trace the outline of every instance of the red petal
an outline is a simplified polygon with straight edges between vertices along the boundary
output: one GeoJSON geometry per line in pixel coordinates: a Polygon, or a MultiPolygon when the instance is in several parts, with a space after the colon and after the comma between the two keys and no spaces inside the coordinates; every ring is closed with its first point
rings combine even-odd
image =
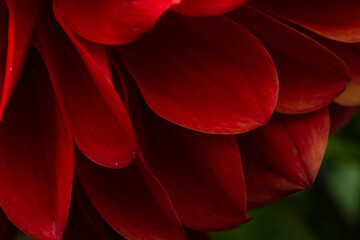
{"type": "Polygon", "coordinates": [[[173,7],[172,10],[179,13],[192,16],[206,16],[219,15],[226,12],[230,11],[240,6],[249,0],[182,0],[180,4],[173,7]]]}
{"type": "Polygon", "coordinates": [[[358,109],[358,107],[347,107],[339,105],[335,103],[333,103],[329,105],[330,125],[330,134],[335,134],[348,124],[352,119],[356,113],[358,109]]]}
{"type": "Polygon", "coordinates": [[[5,54],[7,50],[6,67],[2,60],[0,62],[1,66],[5,66],[5,77],[3,74],[3,69],[0,70],[1,76],[0,94],[1,98],[0,107],[0,119],[1,119],[6,105],[17,83],[21,73],[27,49],[31,39],[34,25],[40,5],[39,0],[28,1],[26,0],[4,0],[8,8],[8,13],[5,14],[4,3],[0,4],[2,18],[1,23],[1,34],[5,34],[8,33],[7,39],[7,43],[4,40],[4,35],[0,37],[0,54],[2,59],[5,54]],[[4,17],[8,17],[8,21],[4,22],[4,17]],[[4,28],[4,24],[8,24],[8,29],[4,28]],[[7,44],[6,48],[5,44],[7,44]]]}
{"type": "Polygon", "coordinates": [[[40,19],[39,30],[39,35],[42,52],[49,71],[54,88],[64,114],[73,136],[76,143],[84,154],[97,163],[108,167],[119,168],[129,165],[133,160],[133,155],[138,149],[137,141],[128,115],[125,108],[115,90],[112,81],[110,72],[108,66],[104,67],[107,62],[103,47],[92,45],[82,45],[81,42],[76,42],[76,46],[83,49],[80,51],[87,65],[90,69],[89,71],[71,43],[61,31],[59,27],[53,22],[49,16],[45,15],[40,19]]]}
{"type": "Polygon", "coordinates": [[[239,135],[239,146],[242,157],[247,194],[249,206],[254,206],[263,205],[278,199],[300,189],[310,188],[315,178],[320,166],[325,151],[329,130],[329,118],[327,108],[315,112],[299,115],[274,115],[267,126],[258,129],[247,134],[239,135]]]}
{"type": "Polygon", "coordinates": [[[60,13],[67,24],[78,34],[82,37],[95,42],[105,44],[111,44],[116,45],[129,43],[141,37],[144,33],[149,32],[160,16],[174,4],[178,4],[180,0],[140,0],[136,1],[122,0],[94,0],[85,2],[81,0],[54,0],[54,9],[60,13]]]}
{"type": "Polygon", "coordinates": [[[278,89],[278,83],[274,65],[269,55],[259,41],[252,35],[239,25],[222,17],[202,18],[177,17],[169,15],[158,23],[151,34],[142,40],[126,46],[124,50],[124,57],[128,68],[133,75],[145,100],[152,110],[160,116],[176,124],[199,131],[211,133],[238,133],[248,131],[265,124],[274,110],[278,89]]]}
{"type": "Polygon", "coordinates": [[[347,86],[345,90],[335,101],[337,103],[346,106],[356,106],[360,105],[360,43],[354,44],[348,44],[335,41],[323,38],[320,39],[318,38],[319,41],[336,54],[345,62],[349,70],[349,73],[351,78],[351,82],[347,86]]]}
{"type": "Polygon", "coordinates": [[[0,204],[6,214],[15,225],[27,234],[38,239],[52,239],[56,240],[60,238],[65,227],[69,208],[73,175],[73,145],[71,137],[63,120],[54,95],[51,88],[50,81],[43,63],[39,55],[32,50],[31,57],[25,66],[20,84],[17,88],[9,104],[0,127],[0,193],[0,204]]]}
{"type": "Polygon", "coordinates": [[[348,72],[345,64],[335,55],[323,46],[306,36],[292,28],[249,6],[245,6],[227,15],[232,19],[248,29],[262,42],[274,60],[279,75],[280,87],[279,96],[276,111],[284,113],[302,113],[315,110],[327,105],[335,99],[344,89],[349,80],[348,72]]]}
{"type": "Polygon", "coordinates": [[[95,207],[105,220],[120,234],[128,239],[184,239],[184,235],[183,230],[169,199],[165,191],[141,160],[137,159],[137,161],[128,167],[120,170],[108,169],[98,166],[90,162],[82,155],[78,153],[76,165],[77,173],[84,188],[95,207]]]}
{"type": "Polygon", "coordinates": [[[360,1],[356,0],[318,0],[315,2],[312,0],[294,0],[290,1],[286,0],[257,0],[254,2],[258,3],[276,13],[279,17],[297,24],[324,36],[335,40],[347,42],[356,42],[360,41],[360,1]]]}
{"type": "Polygon", "coordinates": [[[202,231],[220,230],[234,228],[249,220],[246,211],[246,206],[245,189],[240,156],[237,145],[236,136],[224,136],[204,134],[182,128],[171,124],[159,118],[152,114],[148,113],[144,120],[145,135],[149,154],[149,164],[154,173],[164,185],[170,196],[178,213],[180,218],[184,225],[190,228],[202,231]]]}

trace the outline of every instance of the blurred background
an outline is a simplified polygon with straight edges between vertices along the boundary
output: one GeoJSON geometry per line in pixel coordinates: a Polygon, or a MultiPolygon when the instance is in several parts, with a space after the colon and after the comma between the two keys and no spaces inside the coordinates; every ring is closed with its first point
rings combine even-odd
{"type": "MultiPolygon", "coordinates": [[[[267,207],[251,211],[250,214],[253,218],[249,223],[245,224],[238,229],[234,230],[209,233],[210,237],[214,240],[290,240],[351,240],[360,239],[360,113],[359,110],[357,114],[349,125],[334,136],[330,137],[324,161],[320,170],[313,189],[299,192],[294,194],[267,207]]],[[[28,240],[33,239],[23,234],[19,234],[16,240],[28,240]]]]}

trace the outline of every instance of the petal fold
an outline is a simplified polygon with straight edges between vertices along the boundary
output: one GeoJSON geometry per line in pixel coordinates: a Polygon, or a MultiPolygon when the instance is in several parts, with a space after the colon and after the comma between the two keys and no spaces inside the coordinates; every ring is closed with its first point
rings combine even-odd
{"type": "Polygon", "coordinates": [[[312,39],[266,14],[246,5],[226,15],[243,26],[244,26],[258,38],[264,45],[269,52],[275,63],[279,77],[280,88],[276,111],[290,114],[307,112],[315,110],[325,106],[334,100],[345,88],[349,80],[348,70],[343,61],[327,49],[312,39]]]}
{"type": "Polygon", "coordinates": [[[290,1],[286,0],[255,0],[254,2],[270,10],[279,17],[288,21],[292,22],[308,29],[326,37],[334,40],[346,42],[360,42],[360,1],[356,0],[316,0],[316,2],[312,0],[294,0],[290,1]]]}
{"type": "Polygon", "coordinates": [[[184,127],[203,132],[226,134],[245,132],[265,124],[274,110],[278,92],[278,81],[274,65],[269,55],[260,42],[251,34],[239,25],[223,17],[200,18],[182,17],[169,14],[160,21],[148,36],[123,48],[123,59],[124,63],[135,79],[145,101],[155,113],[171,122],[184,127]]]}
{"type": "Polygon", "coordinates": [[[19,84],[10,100],[0,127],[0,193],[0,204],[6,215],[16,226],[27,234],[37,239],[44,240],[59,240],[66,225],[70,201],[74,167],[73,144],[71,136],[63,119],[55,98],[45,66],[39,54],[32,48],[19,84]]]}
{"type": "Polygon", "coordinates": [[[103,44],[118,45],[132,42],[151,30],[152,27],[162,14],[173,5],[179,3],[181,0],[139,0],[135,1],[121,0],[95,0],[91,1],[77,0],[54,0],[54,10],[59,12],[71,29],[82,37],[91,41],[103,44]]]}
{"type": "Polygon", "coordinates": [[[248,203],[250,207],[255,207],[264,205],[281,198],[297,190],[311,188],[323,159],[329,132],[329,117],[327,108],[323,108],[315,112],[298,115],[290,115],[274,114],[268,125],[251,132],[244,134],[238,136],[240,153],[242,157],[248,203]]]}
{"type": "Polygon", "coordinates": [[[40,20],[38,29],[39,37],[39,46],[48,68],[54,89],[68,125],[72,133],[74,140],[82,152],[92,160],[101,165],[113,168],[120,168],[129,165],[133,160],[133,155],[139,148],[134,131],[127,112],[123,104],[114,87],[106,56],[104,47],[80,39],[68,32],[75,46],[75,48],[56,23],[54,19],[45,14],[40,20]],[[76,51],[76,47],[80,54],[80,56],[76,51]]]}

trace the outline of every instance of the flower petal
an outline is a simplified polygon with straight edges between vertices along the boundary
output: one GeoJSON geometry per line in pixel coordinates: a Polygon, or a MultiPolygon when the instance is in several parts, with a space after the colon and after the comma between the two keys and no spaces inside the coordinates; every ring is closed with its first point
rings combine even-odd
{"type": "Polygon", "coordinates": [[[100,214],[119,234],[128,239],[184,239],[184,232],[168,197],[165,191],[149,170],[141,160],[137,159],[135,163],[126,168],[116,170],[100,167],[89,161],[82,155],[78,152],[77,156],[76,169],[81,182],[91,201],[100,214]]]}
{"type": "Polygon", "coordinates": [[[219,15],[223,13],[228,12],[240,6],[248,1],[249,0],[182,0],[180,4],[173,7],[172,10],[179,13],[186,15],[195,16],[210,16],[219,15]]]}
{"type": "Polygon", "coordinates": [[[315,32],[326,37],[339,41],[348,42],[360,42],[360,1],[356,0],[318,0],[315,2],[312,0],[294,0],[290,1],[286,0],[254,0],[258,3],[274,12],[279,17],[292,22],[315,32]]]}
{"type": "Polygon", "coordinates": [[[274,110],[278,91],[278,80],[272,60],[260,42],[252,35],[239,25],[223,17],[201,18],[178,17],[169,14],[166,18],[164,17],[147,37],[123,48],[124,62],[135,79],[146,102],[156,114],[178,125],[198,131],[210,133],[238,133],[248,131],[265,124],[274,110]]]}
{"type": "Polygon", "coordinates": [[[174,4],[178,4],[180,0],[139,0],[135,1],[123,0],[95,0],[83,2],[83,0],[54,0],[54,10],[59,12],[71,29],[84,38],[99,43],[116,45],[129,43],[139,38],[145,33],[150,31],[152,27],[162,14],[174,4]]]}
{"type": "Polygon", "coordinates": [[[244,26],[258,38],[264,45],[272,57],[275,63],[279,77],[280,86],[279,96],[276,111],[284,113],[302,113],[315,110],[327,105],[335,99],[345,88],[349,80],[348,71],[344,62],[327,49],[315,41],[294,29],[255,9],[249,6],[244,6],[228,14],[230,18],[244,26]]]}
{"type": "Polygon", "coordinates": [[[274,114],[268,125],[246,134],[238,135],[240,152],[242,157],[248,202],[250,207],[265,205],[298,190],[311,187],[318,171],[324,154],[329,132],[329,118],[327,109],[325,108],[312,113],[297,115],[286,115],[274,114]]]}
{"type": "Polygon", "coordinates": [[[1,119],[7,103],[11,95],[14,90],[20,76],[28,47],[30,42],[35,22],[40,4],[39,0],[28,1],[26,0],[5,0],[8,10],[6,14],[4,14],[4,5],[2,0],[0,5],[1,16],[1,34],[8,34],[6,43],[1,35],[0,46],[0,54],[2,59],[6,50],[6,65],[0,60],[1,66],[5,66],[5,77],[3,74],[3,69],[0,70],[1,75],[0,78],[0,94],[1,98],[0,105],[0,119],[1,119]],[[8,21],[6,21],[8,28],[4,30],[4,18],[8,16],[8,21]],[[7,48],[3,45],[7,43],[7,48]]]}
{"type": "Polygon", "coordinates": [[[87,69],[85,64],[69,40],[51,18],[46,15],[39,20],[39,38],[43,56],[49,70],[54,89],[74,139],[76,143],[84,154],[97,163],[108,167],[119,168],[129,165],[133,160],[133,155],[139,148],[137,142],[129,117],[125,108],[116,92],[112,82],[111,75],[103,66],[106,60],[106,56],[99,46],[89,45],[94,48],[86,49],[87,45],[82,45],[78,42],[77,48],[83,47],[82,55],[86,63],[90,70],[87,69]]]}
{"type": "Polygon", "coordinates": [[[0,125],[0,193],[0,204],[6,214],[15,225],[27,234],[38,239],[59,240],[66,225],[70,201],[74,167],[73,158],[73,143],[69,132],[63,120],[44,65],[39,54],[33,50],[29,52],[31,56],[27,62],[20,82],[6,110],[3,121],[0,125]]]}
{"type": "Polygon", "coordinates": [[[164,185],[171,198],[183,224],[190,228],[201,231],[223,230],[237,227],[249,219],[246,213],[246,196],[240,156],[235,135],[224,136],[204,134],[182,128],[167,122],[147,110],[144,116],[144,131],[149,154],[149,164],[154,173],[164,185]]]}

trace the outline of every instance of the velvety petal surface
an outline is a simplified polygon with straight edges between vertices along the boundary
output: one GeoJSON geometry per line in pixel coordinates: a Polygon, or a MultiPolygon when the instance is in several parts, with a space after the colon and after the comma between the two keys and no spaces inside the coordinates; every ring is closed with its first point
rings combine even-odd
{"type": "Polygon", "coordinates": [[[329,119],[327,107],[314,112],[300,115],[288,115],[274,114],[268,125],[249,133],[243,134],[238,136],[239,144],[243,165],[248,203],[250,207],[261,206],[283,197],[290,193],[294,192],[301,189],[311,188],[313,182],[319,169],[325,151],[329,130],[329,119]]]}
{"type": "Polygon", "coordinates": [[[157,24],[151,34],[142,39],[123,48],[124,63],[135,79],[146,102],[156,114],[178,125],[198,131],[210,133],[238,133],[248,131],[265,124],[274,110],[278,91],[278,81],[274,65],[268,53],[259,41],[252,35],[238,24],[223,17],[197,18],[189,17],[182,17],[169,14],[157,24]]]}
{"type": "Polygon", "coordinates": [[[294,0],[290,1],[286,0],[255,0],[255,2],[266,8],[270,9],[272,11],[279,17],[292,22],[315,32],[326,37],[339,41],[348,42],[360,42],[360,1],[356,0],[294,0]]]}
{"type": "Polygon", "coordinates": [[[249,0],[182,0],[180,4],[173,7],[172,10],[179,13],[186,15],[195,16],[208,16],[219,15],[226,12],[230,11],[240,6],[249,0]]]}
{"type": "Polygon", "coordinates": [[[92,203],[105,220],[120,234],[127,239],[165,239],[185,239],[183,230],[174,210],[167,194],[156,178],[152,174],[141,159],[137,159],[133,164],[126,168],[116,170],[104,168],[93,163],[79,153],[77,157],[76,167],[79,178],[92,203]]]}
{"type": "Polygon", "coordinates": [[[275,63],[279,77],[280,88],[276,111],[284,113],[302,113],[312,111],[327,105],[335,99],[345,88],[349,80],[348,71],[343,61],[327,49],[315,41],[294,29],[263,13],[249,6],[244,6],[226,15],[243,26],[253,33],[264,45],[269,52],[275,63]]]}
{"type": "Polygon", "coordinates": [[[27,234],[37,239],[56,240],[60,239],[66,225],[70,201],[74,167],[73,156],[73,143],[69,132],[63,120],[44,65],[39,54],[32,50],[19,83],[5,112],[3,121],[0,125],[0,193],[0,204],[6,215],[16,226],[27,234]]]}
{"type": "Polygon", "coordinates": [[[155,23],[165,11],[169,9],[171,6],[180,2],[180,0],[139,0],[135,1],[121,0],[95,0],[91,1],[81,0],[54,0],[54,10],[59,12],[71,29],[81,36],[89,40],[99,43],[116,45],[129,43],[139,38],[145,33],[149,32],[155,23]]]}
{"type": "Polygon", "coordinates": [[[40,19],[39,28],[39,40],[42,53],[50,73],[53,86],[61,107],[76,143],[82,152],[92,160],[101,165],[114,168],[120,168],[129,165],[133,160],[133,155],[138,149],[137,141],[128,115],[126,110],[114,88],[104,49],[98,45],[85,44],[73,36],[72,39],[75,45],[80,51],[82,59],[74,47],[66,36],[52,18],[46,15],[40,19]]]}
{"type": "Polygon", "coordinates": [[[212,135],[200,133],[179,127],[161,119],[148,110],[144,116],[144,130],[149,156],[149,164],[154,173],[163,184],[169,194],[183,224],[190,228],[202,231],[223,230],[237,227],[249,219],[246,213],[246,200],[245,187],[240,156],[235,135],[227,136],[212,135]]]}
{"type": "Polygon", "coordinates": [[[1,66],[0,73],[0,94],[1,98],[0,103],[0,119],[2,118],[3,112],[8,101],[17,83],[21,73],[25,57],[31,38],[35,22],[40,6],[40,0],[26,1],[28,0],[6,0],[0,2],[0,11],[1,17],[0,28],[1,32],[0,41],[0,62],[1,66]],[[4,64],[4,57],[6,54],[6,64],[4,64]],[[7,40],[4,39],[6,32],[7,34],[7,40]],[[5,5],[6,2],[7,10],[5,10],[5,5]],[[8,23],[8,27],[3,26],[8,23]],[[5,65],[5,70],[1,68],[5,65]]]}

